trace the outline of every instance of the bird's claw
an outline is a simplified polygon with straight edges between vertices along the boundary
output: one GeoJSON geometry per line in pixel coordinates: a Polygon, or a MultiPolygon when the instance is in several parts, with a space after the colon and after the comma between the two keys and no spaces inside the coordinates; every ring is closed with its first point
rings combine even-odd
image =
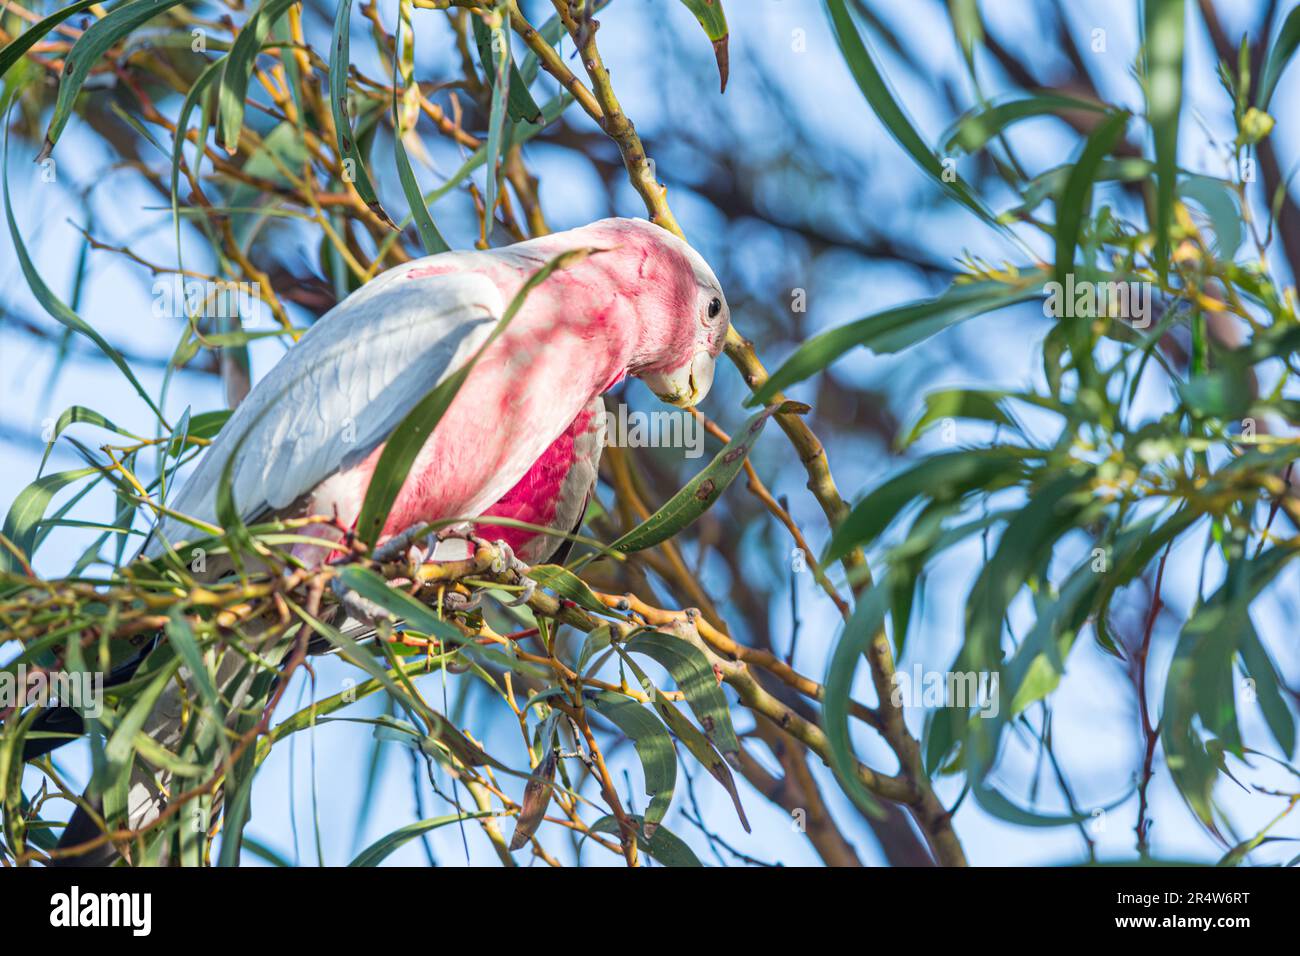
{"type": "Polygon", "coordinates": [[[461,538],[469,540],[473,540],[473,524],[470,522],[460,522],[459,524],[451,525],[439,529],[434,533],[438,540],[443,540],[453,538],[461,538]]]}
{"type": "Polygon", "coordinates": [[[509,607],[516,607],[524,605],[530,601],[538,587],[538,582],[532,578],[525,575],[519,575],[519,583],[524,587],[518,598],[504,603],[509,607]]]}
{"type": "Polygon", "coordinates": [[[452,590],[445,593],[442,600],[445,608],[450,612],[466,612],[477,608],[481,604],[483,591],[476,591],[468,595],[456,590],[452,590]]]}

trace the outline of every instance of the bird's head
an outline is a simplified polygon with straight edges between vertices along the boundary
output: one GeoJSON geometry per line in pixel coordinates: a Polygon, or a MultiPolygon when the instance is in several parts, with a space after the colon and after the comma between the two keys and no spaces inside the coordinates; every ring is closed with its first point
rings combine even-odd
{"type": "Polygon", "coordinates": [[[703,265],[706,275],[698,275],[691,314],[695,333],[688,348],[675,349],[677,362],[666,367],[642,371],[638,376],[661,400],[683,408],[693,407],[705,398],[711,387],[714,375],[716,359],[723,349],[729,325],[729,310],[725,296],[708,267],[703,265]]]}
{"type": "Polygon", "coordinates": [[[695,406],[707,395],[713,380],[716,360],[724,348],[730,320],[729,306],[717,278],[703,257],[684,241],[656,225],[638,219],[612,219],[601,223],[636,270],[631,284],[641,325],[638,358],[627,371],[642,380],[662,401],[684,408],[695,406]]]}

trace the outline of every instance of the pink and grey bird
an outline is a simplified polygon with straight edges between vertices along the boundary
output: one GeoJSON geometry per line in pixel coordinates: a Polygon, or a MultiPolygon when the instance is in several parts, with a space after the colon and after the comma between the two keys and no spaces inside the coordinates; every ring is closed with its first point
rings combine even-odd
{"type": "MultiPolygon", "coordinates": [[[[530,293],[506,330],[486,349],[417,456],[390,512],[379,541],[401,541],[401,532],[448,519],[470,519],[478,536],[503,541],[526,563],[545,562],[580,523],[596,481],[601,439],[597,425],[604,393],[628,376],[638,377],[663,400],[686,408],[706,396],[728,331],[729,311],[717,279],[702,257],[681,240],[644,220],[606,219],[587,226],[490,251],[442,253],[391,269],[358,290],[314,324],[244,399],[168,508],[204,522],[217,524],[217,490],[229,465],[235,502],[245,523],[300,514],[335,516],[336,524],[317,532],[321,545],[295,545],[296,556],[311,566],[330,560],[341,531],[355,524],[384,443],[414,405],[479,351],[524,283],[556,256],[579,249],[602,250],[552,273],[530,293]],[[494,523],[509,518],[560,532],[558,536],[494,523]]],[[[136,829],[157,816],[166,801],[167,783],[137,762],[127,800],[127,823],[136,829]]],[[[181,742],[183,701],[172,688],[161,697],[142,730],[165,748],[181,742]]],[[[152,558],[199,532],[169,517],[160,522],[142,552],[152,558]]],[[[99,834],[89,815],[78,809],[60,843],[73,847],[99,834]]],[[[233,699],[240,697],[239,655],[226,655],[216,682],[233,699]]],[[[71,861],[106,864],[114,857],[111,845],[71,861]]],[[[57,722],[61,708],[41,715],[57,722]]]]}
{"type": "MultiPolygon", "coordinates": [[[[419,400],[476,353],[526,280],[558,254],[586,247],[604,250],[554,273],[528,295],[519,314],[477,363],[413,465],[384,528],[383,537],[439,519],[483,517],[479,534],[504,540],[531,564],[547,558],[562,540],[490,522],[494,515],[568,532],[578,523],[595,480],[600,444],[597,426],[601,395],[628,375],[642,379],[663,401],[692,406],[708,392],[730,318],[719,282],[703,258],[684,242],[642,219],[611,219],[492,251],[443,253],[393,268],[365,285],[319,320],[252,391],[236,411],[169,508],[216,524],[216,493],[223,470],[233,454],[233,496],[245,520],[300,514],[335,515],[345,528],[355,523],[385,439],[419,400]]],[[[182,523],[166,519],[145,550],[151,556],[194,532],[182,523]]],[[[327,546],[298,548],[299,557],[317,564],[331,553],[327,546]]]]}

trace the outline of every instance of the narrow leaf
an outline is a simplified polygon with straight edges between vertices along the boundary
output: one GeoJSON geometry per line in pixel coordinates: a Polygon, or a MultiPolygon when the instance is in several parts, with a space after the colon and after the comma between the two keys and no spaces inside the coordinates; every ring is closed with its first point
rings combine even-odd
{"type": "MultiPolygon", "coordinates": [[[[3,191],[7,221],[14,248],[22,271],[33,294],[49,315],[69,329],[90,339],[120,370],[160,421],[165,421],[162,413],[141,384],[122,355],[115,349],[90,325],[70,308],[50,290],[29,255],[16,224],[9,188],[8,166],[9,125],[6,121],[3,153],[0,159],[3,163],[3,191]]],[[[91,34],[89,29],[80,42],[91,34]]],[[[106,21],[99,21],[98,26],[106,21]]]]}
{"type": "Polygon", "coordinates": [[[1289,12],[1266,58],[1256,97],[1256,105],[1260,110],[1267,111],[1280,76],[1289,64],[1294,53],[1300,42],[1300,5],[1289,12]]]}
{"type": "Polygon", "coordinates": [[[672,739],[661,721],[649,710],[630,698],[610,692],[600,692],[590,698],[591,705],[632,740],[643,768],[646,794],[652,799],[644,815],[644,828],[647,836],[652,836],[669,809],[676,782],[677,762],[672,739]]]}
{"type": "Polygon", "coordinates": [[[628,553],[646,549],[671,538],[688,526],[713,505],[739,473],[768,419],[775,413],[796,411],[807,408],[796,403],[786,403],[780,406],[773,405],[752,416],[705,468],[695,476],[647,519],[611,544],[608,550],[628,553]]]}
{"type": "Polygon", "coordinates": [[[25,53],[68,18],[103,0],[77,0],[79,1],[53,13],[39,21],[0,50],[0,77],[4,76],[25,53]]]}
{"type": "Polygon", "coordinates": [[[1183,71],[1186,0],[1145,0],[1143,19],[1146,49],[1146,85],[1147,117],[1153,132],[1157,170],[1156,213],[1153,228],[1156,239],[1155,257],[1157,270],[1163,281],[1168,270],[1170,247],[1169,233],[1173,218],[1177,172],[1177,152],[1183,89],[1183,71]]]}
{"type": "Polygon", "coordinates": [[[1047,115],[1059,115],[1071,112],[1105,112],[1107,107],[1098,102],[1057,94],[1048,93],[1001,101],[976,108],[960,117],[941,138],[946,152],[950,154],[976,152],[1010,126],[1025,119],[1047,115]]]}
{"type": "Polygon", "coordinates": [[[1036,277],[1014,285],[991,281],[955,284],[935,298],[891,308],[814,336],[797,349],[745,403],[751,407],[767,403],[783,390],[821,371],[854,347],[863,346],[878,354],[891,354],[916,344],[946,328],[978,315],[1026,300],[1037,294],[1042,282],[1036,277]]]}
{"type": "Polygon", "coordinates": [[[339,154],[342,159],[344,179],[353,183],[359,195],[376,216],[393,228],[397,228],[380,204],[351,125],[348,102],[348,73],[350,64],[349,45],[350,19],[352,0],[339,0],[335,15],[329,62],[330,102],[339,154]]]}
{"type": "MultiPolygon", "coordinates": [[[[529,91],[524,77],[514,63],[507,44],[506,55],[510,58],[506,103],[510,119],[515,122],[538,123],[542,122],[542,112],[529,91]]],[[[480,17],[474,16],[471,20],[473,33],[481,64],[490,86],[495,88],[497,80],[497,70],[493,53],[493,33],[480,17]]],[[[502,39],[506,39],[505,34],[501,34],[502,39]]]]}
{"type": "Polygon", "coordinates": [[[1068,275],[1074,270],[1074,254],[1083,222],[1090,212],[1087,206],[1094,182],[1103,159],[1114,149],[1129,120],[1128,112],[1120,112],[1109,117],[1095,129],[1089,137],[1079,158],[1070,173],[1057,205],[1055,277],[1058,283],[1065,288],[1068,275]]]}
{"type": "MultiPolygon", "coordinates": [[[[666,827],[658,826],[650,836],[641,827],[641,820],[639,816],[629,814],[627,817],[634,825],[635,834],[639,848],[665,867],[701,867],[702,865],[690,847],[666,827]]],[[[605,816],[590,826],[591,832],[597,833],[620,834],[620,827],[617,819],[612,816],[605,816]]]]}
{"type": "Polygon", "coordinates": [[[609,613],[609,609],[597,598],[588,585],[572,572],[560,565],[536,565],[529,570],[529,576],[541,586],[553,591],[558,595],[588,610],[603,614],[609,613]]]}
{"type": "MultiPolygon", "coordinates": [[[[12,543],[30,560],[40,523],[52,498],[59,490],[80,479],[99,473],[99,469],[91,467],[48,475],[38,479],[20,492],[10,508],[5,520],[3,534],[12,543]]],[[[7,548],[0,547],[0,570],[17,571],[17,561],[7,548]]]]}
{"type": "Polygon", "coordinates": [[[730,767],[706,736],[655,686],[635,660],[621,648],[614,645],[623,660],[633,672],[644,692],[651,696],[654,708],[677,739],[682,742],[696,759],[724,788],[730,796],[740,821],[746,832],[751,831],[730,767]]]}
{"type": "Polygon", "coordinates": [[[632,638],[625,645],[627,652],[642,654],[654,660],[669,672],[700,724],[705,734],[724,756],[730,758],[739,753],[740,747],[732,722],[726,699],[711,665],[703,652],[685,639],[662,632],[645,632],[632,638]]]}
{"type": "Polygon", "coordinates": [[[720,92],[725,93],[729,75],[728,27],[722,5],[722,0],[682,0],[704,29],[713,46],[720,79],[720,92]]]}
{"type": "Polygon", "coordinates": [[[298,0],[263,0],[257,10],[247,21],[236,37],[225,60],[218,100],[218,139],[227,151],[232,154],[237,151],[239,136],[242,127],[249,82],[256,58],[276,21],[298,0]]]}
{"type": "Polygon", "coordinates": [[[936,155],[929,149],[889,87],[862,39],[844,0],[824,0],[840,50],[858,86],[872,109],[889,133],[918,166],[927,173],[955,199],[989,223],[996,226],[996,220],[980,200],[976,198],[960,180],[953,177],[936,155]]]}
{"type": "Polygon", "coordinates": [[[76,99],[91,69],[110,48],[141,25],[182,2],[182,0],[134,0],[117,7],[93,24],[77,39],[65,60],[54,108],[45,138],[45,144],[37,160],[42,161],[49,156],[69,118],[76,99]]]}
{"type": "MultiPolygon", "coordinates": [[[[394,42],[394,90],[393,94],[394,152],[400,182],[414,221],[417,227],[425,253],[429,256],[451,250],[435,225],[421,192],[402,140],[402,125],[399,107],[397,53],[401,46],[401,21],[400,18],[394,42]]],[[[410,135],[416,135],[414,124],[410,135]]]]}
{"type": "Polygon", "coordinates": [[[402,827],[383,837],[369,846],[347,865],[350,867],[375,867],[402,846],[425,833],[449,824],[496,815],[497,811],[488,810],[469,813],[448,815],[422,820],[402,827]]]}

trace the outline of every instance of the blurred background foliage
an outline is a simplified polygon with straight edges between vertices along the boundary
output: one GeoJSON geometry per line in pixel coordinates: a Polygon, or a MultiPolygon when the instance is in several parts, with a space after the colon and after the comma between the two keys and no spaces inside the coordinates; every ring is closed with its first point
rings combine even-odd
{"type": "MultiPolygon", "coordinates": [[[[1294,723],[1300,663],[1292,633],[1300,504],[1292,492],[1300,223],[1292,182],[1300,141],[1288,126],[1300,12],[1275,2],[890,2],[764,0],[704,2],[182,4],[137,0],[121,4],[9,5],[3,15],[8,241],[2,322],[9,497],[1,660],[75,669],[118,662],[142,632],[166,626],[157,666],[209,670],[288,594],[252,596],[240,579],[197,595],[183,567],[125,568],[151,518],[141,500],[177,478],[260,374],[316,318],[382,268],[440,249],[494,246],[612,214],[647,215],[691,240],[723,280],[737,332],[707,403],[713,455],[762,403],[783,404],[714,508],[628,560],[574,565],[592,591],[556,569],[540,595],[513,617],[499,603],[450,623],[401,604],[412,641],[289,661],[279,684],[267,669],[256,707],[237,707],[197,679],[187,750],[165,754],[118,728],[155,683],[123,684],[89,742],[24,767],[17,757],[34,710],[6,709],[0,761],[6,860],[45,861],[82,786],[111,800],[135,760],[165,772],[198,815],[177,811],[146,832],[113,834],[133,862],[576,862],[909,864],[1140,861],[1296,862],[1294,723]],[[984,709],[890,700],[895,670],[910,677],[963,670],[999,678],[984,709]],[[236,314],[155,312],[178,270],[193,278],[247,282],[259,295],[236,314]],[[1116,288],[1148,295],[1148,313],[1092,308],[1077,289],[1116,288]]],[[[608,543],[647,519],[703,467],[672,449],[610,450],[586,533],[608,543]]],[[[612,399],[653,408],[640,386],[624,386],[612,399]]],[[[245,530],[227,527],[223,546],[248,547],[245,530]]]]}

